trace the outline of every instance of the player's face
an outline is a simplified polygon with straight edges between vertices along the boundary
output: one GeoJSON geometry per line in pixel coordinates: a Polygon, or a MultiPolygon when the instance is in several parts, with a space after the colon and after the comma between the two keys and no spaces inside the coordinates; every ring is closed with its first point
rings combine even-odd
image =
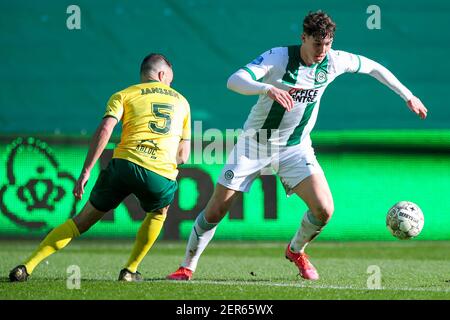
{"type": "Polygon", "coordinates": [[[323,39],[320,39],[304,34],[302,36],[302,44],[305,48],[305,52],[308,57],[308,60],[313,61],[316,63],[321,62],[325,57],[327,53],[331,48],[333,40],[333,38],[327,37],[323,39]]]}

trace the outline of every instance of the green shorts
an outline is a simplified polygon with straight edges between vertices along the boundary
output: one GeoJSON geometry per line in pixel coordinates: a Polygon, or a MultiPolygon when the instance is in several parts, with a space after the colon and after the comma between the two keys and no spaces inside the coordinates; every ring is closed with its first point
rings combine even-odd
{"type": "Polygon", "coordinates": [[[134,194],[138,199],[142,208],[146,212],[152,212],[156,210],[167,206],[173,201],[175,192],[177,189],[177,182],[162,176],[150,170],[144,168],[127,160],[114,158],[109,163],[106,169],[101,171],[93,188],[89,199],[92,205],[98,210],[106,212],[117,207],[130,193],[134,194]]]}

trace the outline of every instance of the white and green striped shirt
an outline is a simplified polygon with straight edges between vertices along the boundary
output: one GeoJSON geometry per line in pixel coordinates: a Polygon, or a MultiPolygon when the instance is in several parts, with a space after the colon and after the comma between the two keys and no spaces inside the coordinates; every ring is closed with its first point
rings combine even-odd
{"type": "Polygon", "coordinates": [[[295,145],[310,146],[311,142],[309,135],[315,125],[319,109],[320,100],[327,86],[338,76],[346,72],[370,74],[399,94],[406,101],[412,97],[412,93],[398,81],[390,71],[377,63],[362,56],[355,55],[344,51],[330,50],[322,62],[308,66],[303,62],[300,56],[300,45],[284,47],[277,47],[267,51],[230,77],[228,87],[233,90],[243,94],[259,94],[259,99],[252,109],[244,125],[244,131],[251,130],[266,132],[269,143],[281,146],[291,146],[295,145]],[[294,107],[289,113],[279,104],[271,99],[265,94],[270,86],[274,86],[278,88],[289,92],[294,101],[294,107]],[[234,81],[245,73],[246,73],[250,83],[234,81]]]}

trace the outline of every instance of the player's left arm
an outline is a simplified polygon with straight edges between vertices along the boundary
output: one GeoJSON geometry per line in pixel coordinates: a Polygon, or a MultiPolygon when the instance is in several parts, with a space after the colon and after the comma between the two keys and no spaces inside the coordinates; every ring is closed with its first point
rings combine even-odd
{"type": "Polygon", "coordinates": [[[375,78],[382,83],[401,96],[405,100],[408,107],[411,111],[417,114],[420,118],[425,119],[428,111],[420,99],[413,95],[410,90],[403,85],[389,70],[380,64],[372,60],[362,56],[359,56],[360,60],[360,68],[358,72],[368,74],[375,78]]]}
{"type": "Polygon", "coordinates": [[[191,141],[189,140],[181,140],[179,143],[178,149],[177,152],[177,165],[185,164],[188,161],[190,153],[191,147],[191,141]]]}
{"type": "Polygon", "coordinates": [[[84,192],[84,188],[90,176],[90,173],[95,164],[105,148],[110,138],[114,128],[118,122],[116,118],[112,117],[105,117],[100,124],[91,140],[89,150],[84,163],[83,168],[74,188],[73,193],[77,199],[81,199],[84,192]]]}
{"type": "Polygon", "coordinates": [[[183,124],[181,140],[179,143],[177,153],[176,161],[178,166],[187,162],[189,158],[191,147],[191,122],[190,107],[187,101],[186,100],[185,104],[187,112],[183,120],[183,124]]]}

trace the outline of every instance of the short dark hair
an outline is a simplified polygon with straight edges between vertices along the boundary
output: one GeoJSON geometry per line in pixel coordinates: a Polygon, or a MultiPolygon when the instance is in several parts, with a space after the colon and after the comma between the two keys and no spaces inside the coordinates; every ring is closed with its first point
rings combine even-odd
{"type": "Polygon", "coordinates": [[[315,12],[311,12],[304,18],[303,25],[303,30],[307,35],[312,36],[317,39],[323,39],[327,37],[334,38],[334,34],[336,29],[336,24],[329,15],[322,11],[320,10],[315,12]]]}
{"type": "Polygon", "coordinates": [[[169,61],[164,55],[157,53],[151,53],[144,58],[141,64],[140,70],[140,74],[143,75],[149,74],[152,71],[159,71],[158,68],[161,64],[161,63],[165,64],[172,69],[172,65],[169,61]]]}

